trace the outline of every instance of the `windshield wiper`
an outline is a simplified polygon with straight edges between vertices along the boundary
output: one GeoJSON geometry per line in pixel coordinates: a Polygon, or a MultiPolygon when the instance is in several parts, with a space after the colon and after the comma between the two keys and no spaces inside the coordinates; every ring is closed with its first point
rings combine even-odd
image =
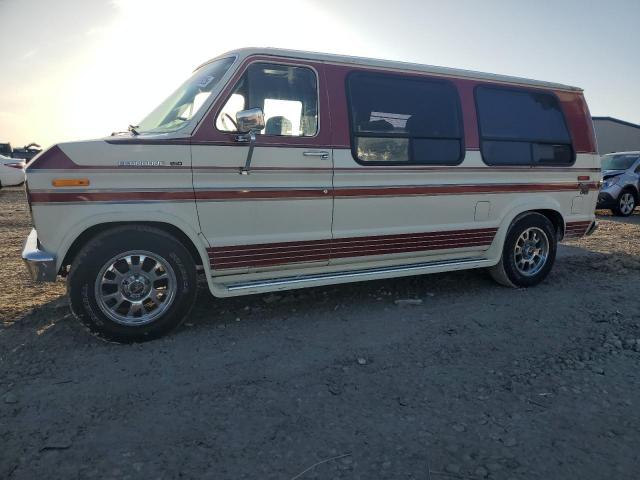
{"type": "Polygon", "coordinates": [[[139,126],[129,125],[128,127],[128,131],[132,133],[134,136],[138,136],[139,134],[139,132],[135,129],[139,128],[139,126]]]}

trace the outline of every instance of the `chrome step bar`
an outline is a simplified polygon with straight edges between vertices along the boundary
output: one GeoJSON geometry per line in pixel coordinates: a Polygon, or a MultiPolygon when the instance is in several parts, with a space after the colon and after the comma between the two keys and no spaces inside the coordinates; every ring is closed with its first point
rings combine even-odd
{"type": "Polygon", "coordinates": [[[365,279],[372,276],[386,274],[407,273],[423,271],[427,273],[431,270],[443,267],[454,267],[459,266],[464,267],[471,263],[478,263],[478,268],[487,265],[491,262],[481,257],[468,257],[460,259],[420,263],[414,264],[395,266],[372,268],[353,271],[336,272],[319,274],[303,275],[262,280],[258,280],[226,284],[225,286],[229,292],[233,292],[252,289],[271,288],[282,286],[302,285],[306,283],[321,281],[329,283],[333,280],[342,280],[347,279],[352,280],[365,279]]]}

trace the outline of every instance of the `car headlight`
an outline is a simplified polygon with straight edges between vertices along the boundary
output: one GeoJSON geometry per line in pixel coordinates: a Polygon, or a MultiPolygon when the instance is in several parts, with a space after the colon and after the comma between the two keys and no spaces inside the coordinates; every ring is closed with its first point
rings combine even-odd
{"type": "Polygon", "coordinates": [[[618,176],[616,177],[609,178],[603,181],[602,188],[605,189],[617,184],[621,178],[618,176]]]}

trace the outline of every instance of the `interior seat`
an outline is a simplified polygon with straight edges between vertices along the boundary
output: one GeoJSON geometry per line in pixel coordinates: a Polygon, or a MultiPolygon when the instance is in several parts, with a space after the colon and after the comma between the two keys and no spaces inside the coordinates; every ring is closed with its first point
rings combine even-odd
{"type": "Polygon", "coordinates": [[[265,126],[265,135],[292,135],[292,124],[290,120],[283,116],[275,116],[268,119],[265,126]]]}

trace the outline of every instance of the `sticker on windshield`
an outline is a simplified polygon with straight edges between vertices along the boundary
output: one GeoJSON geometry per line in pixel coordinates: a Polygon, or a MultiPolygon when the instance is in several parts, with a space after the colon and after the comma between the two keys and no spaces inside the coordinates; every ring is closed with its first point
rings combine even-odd
{"type": "Polygon", "coordinates": [[[206,88],[214,79],[216,77],[212,76],[205,76],[199,81],[198,86],[202,88],[206,88]]]}

